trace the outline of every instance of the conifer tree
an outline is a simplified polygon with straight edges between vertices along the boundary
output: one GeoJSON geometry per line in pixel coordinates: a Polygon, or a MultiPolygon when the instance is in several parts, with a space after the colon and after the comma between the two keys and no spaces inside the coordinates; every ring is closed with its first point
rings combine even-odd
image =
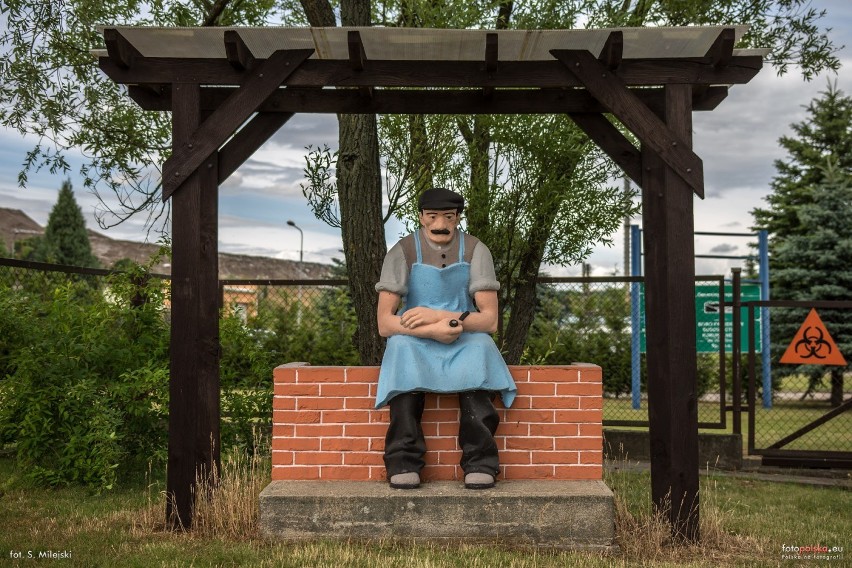
{"type": "Polygon", "coordinates": [[[99,264],[92,251],[82,211],[75,199],[70,180],[65,180],[62,185],[57,201],[50,213],[43,240],[43,252],[38,255],[46,257],[38,260],[46,260],[65,265],[84,267],[95,267],[99,264]]]}
{"type": "MultiPolygon", "coordinates": [[[[770,207],[752,211],[758,227],[769,230],[770,274],[771,296],[773,300],[848,300],[852,295],[852,178],[852,99],[830,83],[827,90],[809,104],[807,119],[792,126],[796,136],[782,137],[778,142],[788,151],[788,159],[776,161],[777,176],[772,181],[772,192],[766,199],[770,207]]],[[[808,310],[777,308],[771,314],[771,334],[773,359],[777,361],[804,320],[808,310]]],[[[820,310],[821,317],[843,354],[852,354],[852,342],[841,342],[852,330],[852,310],[820,310]]],[[[776,379],[794,373],[805,373],[810,379],[807,395],[822,381],[827,368],[814,366],[794,367],[779,365],[773,369],[776,379]]],[[[831,367],[831,402],[834,407],[843,401],[843,367],[831,367]]]]}

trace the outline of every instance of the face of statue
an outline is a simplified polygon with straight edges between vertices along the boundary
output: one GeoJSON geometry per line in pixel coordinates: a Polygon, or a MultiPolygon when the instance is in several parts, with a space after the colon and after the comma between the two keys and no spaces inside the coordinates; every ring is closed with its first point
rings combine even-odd
{"type": "Polygon", "coordinates": [[[452,240],[459,221],[459,214],[454,210],[432,210],[426,209],[421,211],[419,217],[421,225],[426,229],[425,232],[428,238],[434,243],[440,245],[444,245],[449,244],[452,240]]]}

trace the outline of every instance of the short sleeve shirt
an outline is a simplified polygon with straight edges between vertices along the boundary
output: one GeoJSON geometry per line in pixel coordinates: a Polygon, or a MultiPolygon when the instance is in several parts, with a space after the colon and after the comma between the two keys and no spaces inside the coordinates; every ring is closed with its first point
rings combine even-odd
{"type": "Polygon", "coordinates": [[[375,286],[376,291],[388,291],[404,297],[408,290],[408,281],[411,265],[416,262],[416,256],[414,238],[419,238],[421,242],[422,256],[423,263],[441,268],[460,261],[458,257],[460,235],[465,239],[465,249],[464,260],[470,264],[469,294],[473,296],[478,291],[496,291],[500,289],[500,284],[497,280],[492,256],[486,245],[473,236],[456,231],[452,241],[447,245],[439,246],[427,238],[422,228],[416,232],[403,238],[391,248],[384,260],[380,280],[375,286]]]}

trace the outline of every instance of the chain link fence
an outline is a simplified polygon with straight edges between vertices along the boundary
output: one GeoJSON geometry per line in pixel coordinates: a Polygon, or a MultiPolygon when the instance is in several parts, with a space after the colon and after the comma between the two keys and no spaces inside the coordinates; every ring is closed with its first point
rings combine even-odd
{"type": "MultiPolygon", "coordinates": [[[[273,366],[286,362],[303,361],[316,365],[358,365],[358,354],[352,339],[358,328],[345,280],[220,280],[223,384],[240,385],[244,375],[256,376],[255,384],[270,377],[273,366]]],[[[603,367],[605,426],[647,426],[646,368],[644,355],[635,343],[639,278],[606,278],[544,278],[539,282],[537,308],[521,364],[569,364],[573,362],[590,362],[603,367]],[[638,377],[639,393],[633,392],[638,377]]],[[[842,402],[850,397],[850,381],[839,374],[842,385],[838,391],[837,378],[817,370],[781,377],[774,369],[773,408],[756,408],[767,442],[778,432],[791,432],[831,409],[832,386],[842,402]]],[[[65,282],[79,282],[94,293],[109,295],[108,277],[111,271],[69,268],[4,259],[0,261],[0,290],[46,300],[65,282]]],[[[703,428],[730,428],[732,396],[728,378],[734,366],[730,352],[698,353],[699,422],[703,428]]],[[[852,413],[846,412],[794,443],[795,447],[848,449],[852,437],[852,413]]],[[[739,368],[745,397],[747,393],[747,355],[745,350],[739,368]]],[[[703,283],[721,283],[721,277],[707,277],[703,283]]],[[[720,296],[719,311],[726,311],[724,298],[720,296]]],[[[157,277],[167,289],[169,279],[157,277]]],[[[167,294],[163,313],[168,316],[167,294]]],[[[508,324],[512,314],[507,314],[503,325],[508,324]]]]}
{"type": "Polygon", "coordinates": [[[762,308],[770,310],[770,357],[773,362],[767,383],[762,376],[755,350],[743,351],[749,355],[744,382],[750,416],[747,428],[749,451],[767,456],[809,456],[813,452],[820,452],[822,461],[842,458],[847,465],[852,458],[852,379],[848,372],[848,357],[852,351],[852,302],[799,302],[768,301],[746,303],[750,319],[762,308]]]}

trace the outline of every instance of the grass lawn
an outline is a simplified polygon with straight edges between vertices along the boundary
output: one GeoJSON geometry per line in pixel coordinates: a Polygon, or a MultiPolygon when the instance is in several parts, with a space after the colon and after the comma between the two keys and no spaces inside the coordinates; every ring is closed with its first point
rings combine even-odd
{"type": "MultiPolygon", "coordinates": [[[[570,567],[641,566],[774,566],[781,563],[782,545],[801,546],[817,544],[849,547],[852,533],[852,493],[841,489],[809,487],[722,477],[701,476],[702,545],[677,548],[667,545],[667,529],[650,515],[650,479],[647,473],[622,471],[607,473],[607,482],[617,495],[619,552],[612,554],[513,549],[509,543],[501,546],[393,543],[321,542],[289,544],[267,541],[257,534],[250,523],[241,533],[168,533],[158,527],[163,508],[157,496],[162,483],[129,485],[99,494],[80,488],[43,489],[25,487],[16,481],[12,461],[0,458],[0,564],[16,566],[168,566],[370,567],[380,566],[429,567],[570,567]],[[42,551],[71,552],[70,560],[26,559],[30,550],[36,556],[42,551]]],[[[247,508],[256,508],[256,496],[249,495],[247,508]]],[[[828,564],[840,566],[852,557],[847,551],[843,560],[828,564]]],[[[263,473],[254,488],[264,485],[268,474],[263,473]]]]}

